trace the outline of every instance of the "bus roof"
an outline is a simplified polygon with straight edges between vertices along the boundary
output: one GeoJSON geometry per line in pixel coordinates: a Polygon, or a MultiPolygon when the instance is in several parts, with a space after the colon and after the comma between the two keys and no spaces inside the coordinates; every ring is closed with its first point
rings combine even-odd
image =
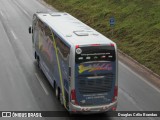
{"type": "Polygon", "coordinates": [[[68,44],[73,45],[71,44],[78,45],[95,44],[115,44],[114,42],[107,38],[103,35],[90,27],[74,17],[67,13],[63,12],[38,12],[36,13],[39,19],[40,19],[53,29],[57,34],[65,40],[68,44]]]}

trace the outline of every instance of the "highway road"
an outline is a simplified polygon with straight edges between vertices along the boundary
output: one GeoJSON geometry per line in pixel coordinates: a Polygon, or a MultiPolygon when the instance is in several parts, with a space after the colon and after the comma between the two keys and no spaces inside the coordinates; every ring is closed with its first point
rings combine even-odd
{"type": "MultiPolygon", "coordinates": [[[[31,23],[33,13],[37,11],[45,11],[49,10],[49,8],[40,3],[38,0],[0,0],[0,111],[63,111],[64,109],[60,104],[56,98],[53,90],[46,78],[41,71],[37,68],[36,63],[33,56],[32,49],[31,35],[28,32],[28,27],[31,23]]],[[[129,67],[120,61],[119,62],[119,87],[118,110],[121,111],[160,111],[160,90],[146,80],[145,78],[134,71],[129,67]]],[[[126,119],[133,120],[131,119],[147,120],[158,120],[158,118],[111,118],[100,117],[100,119],[118,120],[120,119],[124,120],[126,119]]],[[[58,117],[56,118],[42,118],[42,120],[55,119],[59,120],[63,119],[67,120],[74,119],[82,119],[80,118],[73,118],[58,117]]],[[[94,119],[91,114],[90,118],[94,119]]]]}

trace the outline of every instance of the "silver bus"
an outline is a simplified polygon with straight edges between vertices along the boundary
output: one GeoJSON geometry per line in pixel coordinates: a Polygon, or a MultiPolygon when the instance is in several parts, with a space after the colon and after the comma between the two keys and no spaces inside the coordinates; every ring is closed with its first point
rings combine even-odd
{"type": "Polygon", "coordinates": [[[61,12],[38,12],[33,15],[33,19],[32,26],[29,27],[29,33],[32,33],[32,41],[33,45],[34,55],[39,67],[44,73],[51,85],[55,91],[55,95],[69,112],[73,113],[80,112],[96,112],[115,111],[117,107],[118,83],[118,76],[117,65],[118,67],[117,58],[117,48],[115,43],[98,32],[74,17],[67,13],[61,12]]]}

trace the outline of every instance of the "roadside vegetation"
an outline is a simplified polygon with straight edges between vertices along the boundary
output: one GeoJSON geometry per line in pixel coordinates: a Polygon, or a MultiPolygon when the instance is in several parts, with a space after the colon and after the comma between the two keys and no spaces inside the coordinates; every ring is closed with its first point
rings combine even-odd
{"type": "Polygon", "coordinates": [[[135,59],[142,64],[149,68],[156,73],[160,75],[160,1],[158,0],[45,0],[46,2],[50,4],[58,10],[67,12],[71,14],[103,34],[117,43],[119,49],[130,56],[135,59]],[[116,21],[115,27],[111,28],[109,22],[110,17],[114,17],[116,21]],[[112,28],[113,30],[113,36],[112,33],[112,28]]]}

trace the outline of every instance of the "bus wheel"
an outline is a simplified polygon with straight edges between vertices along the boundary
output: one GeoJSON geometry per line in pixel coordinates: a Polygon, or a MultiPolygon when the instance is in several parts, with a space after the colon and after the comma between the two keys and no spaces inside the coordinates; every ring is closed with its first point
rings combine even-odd
{"type": "Polygon", "coordinates": [[[34,55],[35,59],[37,59],[37,55],[35,51],[35,57],[34,55]]]}
{"type": "Polygon", "coordinates": [[[41,70],[40,64],[40,60],[38,55],[37,57],[37,62],[38,68],[40,68],[41,70]]]}
{"type": "Polygon", "coordinates": [[[62,106],[63,104],[63,100],[62,91],[60,94],[60,102],[62,106]]]}
{"type": "Polygon", "coordinates": [[[56,97],[59,101],[60,99],[60,91],[56,83],[55,90],[56,97]]]}

